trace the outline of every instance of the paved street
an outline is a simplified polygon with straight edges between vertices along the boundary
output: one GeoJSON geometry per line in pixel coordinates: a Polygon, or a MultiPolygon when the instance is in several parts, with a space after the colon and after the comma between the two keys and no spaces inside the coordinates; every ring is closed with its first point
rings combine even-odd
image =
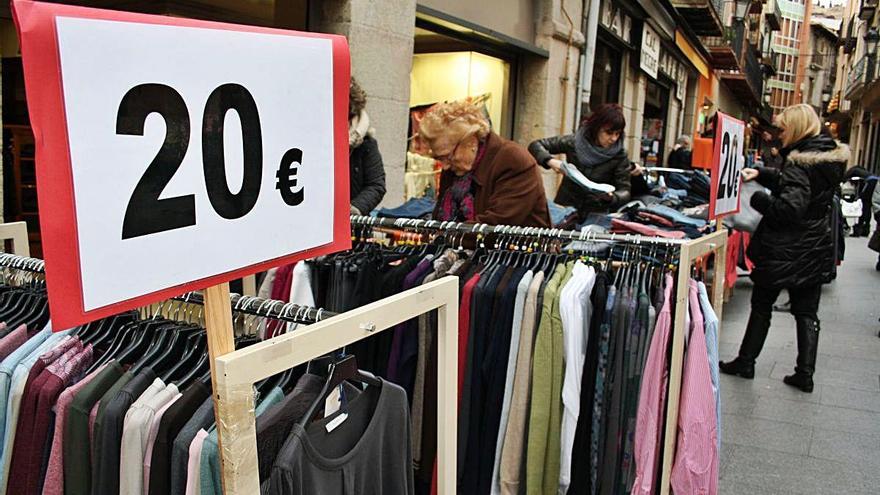
{"type": "MultiPolygon", "coordinates": [[[[814,394],[804,394],[783,384],[782,377],[792,372],[797,350],[794,319],[789,314],[776,312],[766,346],[758,360],[754,381],[722,375],[722,448],[719,492],[724,495],[795,494],[880,494],[880,337],[880,273],[874,270],[877,254],[867,248],[866,238],[848,238],[845,260],[834,283],[825,287],[819,313],[822,324],[814,394]]],[[[748,319],[751,282],[745,277],[741,277],[731,301],[725,306],[720,346],[722,361],[735,357],[748,319]]],[[[788,300],[784,292],[779,300],[788,300]]]]}

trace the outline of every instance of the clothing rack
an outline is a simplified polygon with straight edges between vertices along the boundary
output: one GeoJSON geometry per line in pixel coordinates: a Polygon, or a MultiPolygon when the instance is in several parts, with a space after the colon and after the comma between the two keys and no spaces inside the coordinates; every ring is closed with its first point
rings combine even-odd
{"type": "MultiPolygon", "coordinates": [[[[334,316],[338,314],[323,309],[293,304],[282,301],[232,293],[229,298],[234,312],[294,323],[315,323],[334,316]]],[[[204,296],[198,292],[191,292],[171,299],[188,304],[205,305],[204,296]]]]}
{"type": "Polygon", "coordinates": [[[672,352],[669,368],[669,387],[667,396],[665,429],[660,488],[660,495],[668,495],[671,490],[671,475],[677,443],[678,420],[683,372],[689,287],[691,268],[696,262],[713,253],[715,257],[711,275],[711,294],[713,308],[719,321],[719,336],[723,311],[728,231],[721,226],[714,232],[695,239],[670,239],[629,234],[605,234],[554,229],[465,223],[412,219],[394,219],[359,216],[351,216],[351,226],[380,226],[390,228],[480,234],[493,234],[579,241],[621,243],[633,245],[663,245],[677,248],[678,270],[676,276],[675,309],[671,339],[672,352]]]}
{"type": "Polygon", "coordinates": [[[402,218],[388,218],[352,215],[351,220],[352,226],[370,226],[420,230],[432,230],[479,235],[486,235],[490,234],[520,236],[574,241],[597,242],[620,242],[628,244],[657,244],[667,246],[682,246],[694,241],[683,239],[671,239],[626,233],[622,234],[613,233],[605,234],[587,231],[574,231],[560,229],[483,224],[479,223],[444,222],[439,221],[402,218]]]}

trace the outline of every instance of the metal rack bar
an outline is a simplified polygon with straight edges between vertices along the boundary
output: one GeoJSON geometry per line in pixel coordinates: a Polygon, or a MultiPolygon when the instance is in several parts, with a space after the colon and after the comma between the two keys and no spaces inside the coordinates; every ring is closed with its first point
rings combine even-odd
{"type": "Polygon", "coordinates": [[[504,225],[491,225],[478,223],[446,222],[427,220],[400,218],[396,219],[392,218],[375,217],[352,215],[350,219],[352,226],[379,226],[383,227],[437,230],[486,235],[491,234],[521,236],[591,242],[619,242],[631,244],[660,244],[670,246],[681,246],[693,241],[688,239],[671,239],[633,234],[600,234],[600,233],[547,228],[510,226],[504,225]]]}
{"type": "MultiPolygon", "coordinates": [[[[338,315],[336,313],[317,308],[293,304],[278,300],[266,299],[254,296],[240,295],[232,292],[230,299],[232,310],[236,312],[294,323],[314,323],[338,315]]],[[[191,292],[171,299],[190,304],[205,305],[204,295],[198,292],[191,292]]]]}

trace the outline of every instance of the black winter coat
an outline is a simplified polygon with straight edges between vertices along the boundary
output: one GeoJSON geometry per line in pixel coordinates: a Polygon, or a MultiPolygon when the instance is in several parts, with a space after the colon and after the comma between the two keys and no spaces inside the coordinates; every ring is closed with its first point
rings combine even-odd
{"type": "Polygon", "coordinates": [[[589,169],[578,159],[575,147],[575,134],[539,139],[531,143],[528,148],[539,164],[548,169],[547,162],[556,154],[564,153],[568,162],[574,165],[589,179],[595,182],[613,185],[616,189],[614,193],[614,200],[610,202],[601,200],[598,195],[588,192],[567,178],[564,178],[555,198],[555,202],[561,205],[575,207],[582,216],[592,212],[602,212],[614,209],[628,202],[631,196],[631,186],[629,170],[630,162],[624,150],[605,162],[597,165],[589,169]]]}
{"type": "Polygon", "coordinates": [[[809,287],[830,282],[835,274],[835,255],[830,220],[833,196],[843,176],[850,154],[848,146],[837,143],[829,137],[821,135],[803,140],[784,152],[785,160],[781,169],[759,167],[758,182],[772,191],[772,196],[762,192],[754,194],[750,204],[763,215],[748,249],[748,255],[756,266],[750,276],[757,285],[776,288],[809,287]]]}
{"type": "Polygon", "coordinates": [[[367,215],[378,206],[386,192],[384,167],[377,141],[369,135],[364,138],[361,145],[350,150],[350,203],[360,211],[362,215],[367,215]]]}

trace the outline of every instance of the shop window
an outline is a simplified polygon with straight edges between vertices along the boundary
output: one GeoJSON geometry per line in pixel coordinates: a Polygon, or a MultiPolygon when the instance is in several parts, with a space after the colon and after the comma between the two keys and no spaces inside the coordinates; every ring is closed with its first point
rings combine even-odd
{"type": "Polygon", "coordinates": [[[663,164],[664,152],[664,138],[667,127],[667,115],[669,99],[669,89],[649,79],[646,88],[645,107],[640,145],[641,145],[640,155],[642,163],[647,166],[655,166],[663,164]]]}
{"type": "Polygon", "coordinates": [[[494,130],[501,135],[511,135],[508,126],[510,72],[511,68],[507,61],[472,51],[460,52],[420,53],[413,56],[410,93],[410,107],[418,107],[439,102],[460,100],[469,97],[483,97],[494,130]]]}

